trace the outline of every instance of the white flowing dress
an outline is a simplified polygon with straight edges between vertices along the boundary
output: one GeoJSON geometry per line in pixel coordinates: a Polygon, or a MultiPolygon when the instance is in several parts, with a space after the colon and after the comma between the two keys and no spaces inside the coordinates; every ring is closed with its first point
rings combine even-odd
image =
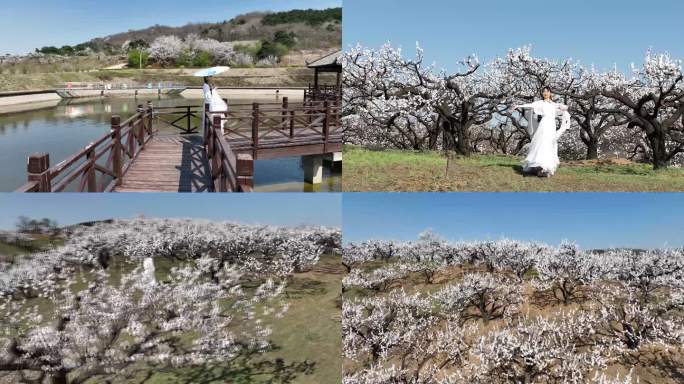
{"type": "MultiPolygon", "coordinates": [[[[211,93],[210,106],[209,111],[214,112],[227,112],[228,108],[226,103],[221,97],[219,93],[217,88],[214,88],[211,93]]],[[[214,115],[218,115],[220,114],[213,113],[209,115],[212,122],[214,115]]],[[[223,129],[225,124],[225,120],[222,120],[221,127],[223,131],[223,129]]]]}
{"type": "Polygon", "coordinates": [[[544,101],[540,100],[532,103],[518,106],[518,108],[527,108],[533,110],[533,118],[531,124],[534,128],[536,120],[536,116],[542,116],[541,120],[533,133],[527,156],[523,164],[524,171],[527,172],[535,168],[540,168],[550,175],[554,174],[560,162],[558,156],[558,138],[568,129],[570,122],[570,117],[566,106],[549,101],[544,101]],[[561,127],[557,132],[556,127],[556,118],[560,113],[561,117],[561,127]]]}
{"type": "MultiPolygon", "coordinates": [[[[204,83],[202,88],[203,90],[203,97],[205,106],[211,104],[212,97],[212,93],[213,93],[211,88],[208,83],[204,83]]],[[[202,113],[202,127],[206,126],[205,125],[206,120],[208,116],[206,116],[206,108],[203,108],[202,113]]],[[[211,106],[210,109],[211,111],[211,106]]]]}

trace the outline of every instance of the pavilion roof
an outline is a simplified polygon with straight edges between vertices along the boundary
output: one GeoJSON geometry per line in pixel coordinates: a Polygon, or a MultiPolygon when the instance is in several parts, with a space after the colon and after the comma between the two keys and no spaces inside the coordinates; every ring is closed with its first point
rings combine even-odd
{"type": "Polygon", "coordinates": [[[342,50],[337,50],[339,51],[332,52],[322,57],[317,59],[310,63],[306,63],[308,68],[341,68],[341,58],[342,50]]]}

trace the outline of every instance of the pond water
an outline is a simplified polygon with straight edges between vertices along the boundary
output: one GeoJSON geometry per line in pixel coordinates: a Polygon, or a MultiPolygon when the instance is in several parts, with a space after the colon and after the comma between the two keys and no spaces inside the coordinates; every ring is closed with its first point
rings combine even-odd
{"type": "MultiPolygon", "coordinates": [[[[123,120],[135,113],[137,105],[144,104],[149,100],[158,106],[201,105],[201,100],[178,97],[148,98],[108,98],[64,100],[55,106],[31,111],[0,115],[0,192],[13,191],[26,182],[26,161],[30,153],[47,152],[50,156],[50,164],[55,165],[109,131],[111,115],[119,114],[123,120]]],[[[313,185],[304,182],[304,174],[300,157],[255,161],[255,191],[324,191],[335,192],[341,190],[341,170],[338,166],[333,169],[326,161],[324,167],[324,175],[323,184],[313,185]]],[[[248,103],[261,100],[239,100],[231,99],[231,103],[248,103]]],[[[161,133],[175,133],[171,127],[166,130],[161,133]]]]}

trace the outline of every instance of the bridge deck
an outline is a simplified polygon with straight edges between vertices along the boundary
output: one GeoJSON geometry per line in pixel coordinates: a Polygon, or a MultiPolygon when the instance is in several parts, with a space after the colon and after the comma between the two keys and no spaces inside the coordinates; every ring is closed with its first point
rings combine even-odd
{"type": "Polygon", "coordinates": [[[145,148],[137,157],[123,177],[122,185],[116,187],[114,192],[209,192],[212,187],[208,160],[202,144],[202,137],[198,135],[188,135],[184,136],[153,136],[145,148]]]}
{"type": "Polygon", "coordinates": [[[281,105],[252,103],[251,109],[241,105],[229,107],[228,112],[214,113],[204,126],[197,126],[202,106],[153,107],[150,102],[146,107],[139,105],[137,113],[123,121],[115,114],[111,119],[111,130],[84,148],[51,168],[48,153],[33,154],[28,160],[28,182],[17,190],[24,192],[57,192],[69,190],[95,192],[212,192],[249,191],[253,189],[254,161],[290,156],[323,155],[341,151],[343,132],[341,128],[339,101],[312,101],[299,105],[290,105],[285,97],[281,105]],[[183,135],[162,135],[169,126],[181,130],[183,135]]]}

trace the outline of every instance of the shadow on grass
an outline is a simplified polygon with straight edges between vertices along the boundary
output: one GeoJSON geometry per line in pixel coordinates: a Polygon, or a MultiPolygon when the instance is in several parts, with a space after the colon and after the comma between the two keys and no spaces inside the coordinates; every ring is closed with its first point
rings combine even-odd
{"type": "Polygon", "coordinates": [[[527,176],[527,175],[522,165],[511,165],[513,166],[508,165],[514,170],[515,173],[524,177],[527,176]]]}
{"type": "MultiPolygon", "coordinates": [[[[173,382],[180,384],[214,383],[253,384],[285,384],[292,383],[301,375],[308,375],[314,372],[316,363],[305,360],[297,362],[288,362],[280,358],[276,358],[272,360],[264,360],[262,352],[251,350],[242,353],[221,365],[200,367],[172,372],[175,376],[173,382]]],[[[270,351],[275,351],[281,349],[274,345],[270,351]]],[[[149,382],[146,379],[143,383],[149,382]]]]}
{"type": "Polygon", "coordinates": [[[289,283],[286,289],[286,293],[288,298],[297,298],[306,296],[317,295],[321,295],[325,294],[327,290],[325,283],[320,281],[308,278],[297,278],[289,283]]]}
{"type": "Polygon", "coordinates": [[[523,166],[518,164],[514,164],[512,165],[508,163],[498,163],[500,164],[495,164],[495,166],[505,168],[509,168],[511,169],[517,174],[524,177],[533,176],[537,176],[529,172],[525,172],[523,166]]]}

